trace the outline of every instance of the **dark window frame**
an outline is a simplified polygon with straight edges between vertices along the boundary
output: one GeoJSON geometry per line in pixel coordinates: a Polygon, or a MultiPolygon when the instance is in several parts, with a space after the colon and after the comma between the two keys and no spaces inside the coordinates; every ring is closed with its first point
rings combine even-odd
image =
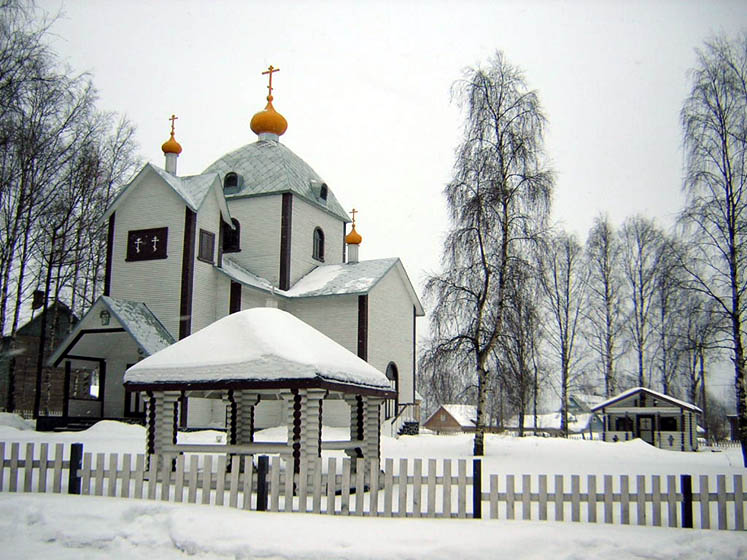
{"type": "Polygon", "coordinates": [[[312,253],[312,258],[321,262],[324,262],[325,246],[325,236],[323,231],[320,227],[316,227],[313,233],[312,246],[313,244],[312,253]]]}
{"type": "Polygon", "coordinates": [[[234,227],[233,229],[227,224],[221,220],[222,236],[222,240],[221,244],[223,253],[233,253],[241,251],[240,226],[240,222],[236,218],[232,218],[232,222],[234,227]]]}
{"type": "Polygon", "coordinates": [[[202,229],[199,230],[198,252],[197,259],[210,264],[214,264],[215,246],[215,233],[202,229]]]}
{"type": "Polygon", "coordinates": [[[223,187],[224,191],[231,189],[238,189],[239,185],[239,178],[237,173],[233,172],[228,172],[224,177],[223,187]]]}

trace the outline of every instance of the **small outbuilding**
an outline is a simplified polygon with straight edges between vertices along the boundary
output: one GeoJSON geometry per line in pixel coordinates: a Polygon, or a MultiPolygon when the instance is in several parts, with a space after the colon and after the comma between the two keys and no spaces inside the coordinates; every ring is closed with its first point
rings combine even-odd
{"type": "Polygon", "coordinates": [[[696,451],[698,447],[697,434],[697,417],[702,414],[701,409],[694,405],[644,387],[634,387],[593,407],[592,411],[601,414],[603,421],[602,439],[609,442],[624,441],[639,438],[656,447],[663,449],[685,451],[696,451]]]}
{"type": "Polygon", "coordinates": [[[276,308],[254,308],[229,315],[128,368],[124,378],[126,390],[146,393],[146,453],[169,456],[187,452],[240,454],[277,453],[293,459],[295,473],[304,462],[310,475],[323,449],[336,449],[378,463],[380,451],[380,408],[383,401],[397,396],[385,374],[291,314],[276,308]],[[192,397],[220,399],[225,406],[227,441],[226,445],[193,445],[179,443],[177,436],[179,400],[192,397]],[[287,440],[273,443],[254,443],[254,414],[256,405],[265,400],[283,401],[285,411],[283,416],[287,426],[287,440]],[[342,441],[322,441],[322,412],[324,401],[342,400],[350,407],[350,439],[342,441]]]}
{"type": "Polygon", "coordinates": [[[443,404],[423,423],[425,428],[438,433],[447,433],[474,432],[476,428],[477,418],[477,407],[473,405],[453,404],[443,404]]]}

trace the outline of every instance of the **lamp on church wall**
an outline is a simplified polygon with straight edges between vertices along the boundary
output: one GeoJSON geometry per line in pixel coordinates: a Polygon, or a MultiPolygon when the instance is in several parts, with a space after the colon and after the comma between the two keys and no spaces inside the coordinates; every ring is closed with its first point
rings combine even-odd
{"type": "Polygon", "coordinates": [[[109,312],[105,309],[101,311],[99,315],[102,327],[103,326],[108,326],[110,322],[110,318],[111,316],[109,312]]]}

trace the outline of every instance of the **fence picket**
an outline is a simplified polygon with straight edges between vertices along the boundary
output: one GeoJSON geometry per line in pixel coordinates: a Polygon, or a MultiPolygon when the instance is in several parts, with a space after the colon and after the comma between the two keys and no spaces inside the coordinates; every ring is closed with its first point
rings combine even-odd
{"type": "Polygon", "coordinates": [[[185,458],[184,454],[179,454],[176,459],[176,476],[174,486],[174,499],[177,504],[183,502],[184,476],[185,458]]]}
{"type": "Polygon", "coordinates": [[[37,491],[41,493],[46,493],[47,487],[47,479],[48,459],[49,443],[43,443],[40,445],[39,462],[39,470],[37,486],[37,491]]]}
{"type": "Polygon", "coordinates": [[[522,475],[522,520],[531,520],[531,475],[522,475]]]}
{"type": "Polygon", "coordinates": [[[299,478],[297,493],[299,501],[298,511],[303,513],[307,512],[307,500],[308,494],[307,490],[308,482],[308,464],[306,460],[300,461],[299,478]]]}
{"type": "Polygon", "coordinates": [[[661,503],[662,501],[661,496],[660,475],[652,475],[652,507],[653,525],[658,527],[662,525],[661,512],[661,503]]]}
{"type": "Polygon", "coordinates": [[[498,475],[492,474],[489,476],[490,486],[490,519],[498,519],[498,475]]]}
{"type": "Polygon", "coordinates": [[[203,456],[203,467],[201,491],[201,504],[210,504],[210,497],[212,489],[212,461],[213,457],[210,455],[203,456]]]}
{"type": "Polygon", "coordinates": [[[370,466],[370,486],[369,515],[374,516],[378,516],[378,502],[379,480],[379,465],[377,461],[371,461],[370,466]]]}
{"type": "Polygon", "coordinates": [[[25,492],[31,492],[32,488],[34,447],[34,444],[30,442],[26,444],[26,448],[24,466],[24,483],[23,487],[25,492]]]}
{"type": "Polygon", "coordinates": [[[84,453],[82,466],[83,474],[81,480],[81,495],[90,495],[90,482],[92,467],[92,453],[84,453]]]}
{"type": "Polygon", "coordinates": [[[541,474],[539,477],[539,520],[547,520],[547,475],[541,474]]]}
{"type": "Polygon", "coordinates": [[[734,483],[735,520],[735,530],[744,531],[743,497],[742,475],[736,474],[733,479],[734,483]]]}
{"type": "Polygon", "coordinates": [[[429,459],[428,462],[427,487],[427,517],[432,518],[436,516],[436,489],[437,467],[437,463],[436,459],[429,459]]]}
{"type": "Polygon", "coordinates": [[[515,518],[515,479],[513,474],[511,474],[506,476],[506,513],[507,519],[512,520],[515,518]]]}
{"type": "Polygon", "coordinates": [[[240,471],[240,465],[241,457],[237,455],[233,455],[231,458],[229,485],[229,507],[234,508],[238,508],[239,477],[240,471]]]}
{"type": "Polygon", "coordinates": [[[190,456],[189,482],[188,489],[188,502],[192,504],[196,503],[197,495],[198,464],[198,457],[195,455],[190,456]]]}
{"type": "Polygon", "coordinates": [[[17,492],[17,480],[19,461],[19,454],[20,444],[16,442],[11,444],[10,472],[9,475],[9,492],[17,492]]]}
{"type": "Polygon", "coordinates": [[[620,509],[621,513],[621,523],[625,525],[630,524],[629,491],[629,475],[620,475],[621,497],[621,505],[620,509]]]}
{"type": "Polygon", "coordinates": [[[564,521],[564,479],[563,475],[554,475],[554,515],[555,521],[564,521]]]}
{"type": "Polygon", "coordinates": [[[328,457],[327,482],[327,496],[326,513],[333,516],[336,512],[336,480],[337,476],[336,471],[336,457],[328,457]]]}
{"type": "Polygon", "coordinates": [[[466,518],[466,488],[467,484],[466,475],[466,459],[459,459],[458,464],[458,518],[466,518]]]}
{"type": "Polygon", "coordinates": [[[387,458],[385,461],[385,473],[384,516],[387,517],[392,517],[392,503],[393,481],[393,459],[387,458]]]}
{"type": "Polygon", "coordinates": [[[5,442],[0,442],[0,491],[4,490],[4,482],[5,460],[5,442]]]}
{"type": "Polygon", "coordinates": [[[351,459],[346,457],[343,462],[341,497],[341,515],[349,515],[350,511],[350,491],[351,469],[351,459]]]}
{"type": "Polygon", "coordinates": [[[123,456],[122,480],[120,488],[120,497],[127,498],[129,497],[130,489],[131,467],[131,454],[126,452],[123,456]]]}
{"type": "Polygon", "coordinates": [[[646,501],[645,478],[643,475],[636,475],[636,519],[637,525],[646,525],[646,501]]]}
{"type": "Polygon", "coordinates": [[[281,457],[277,455],[272,457],[271,465],[270,500],[270,511],[278,512],[279,510],[280,485],[281,457]]]}
{"type": "MultiPolygon", "coordinates": [[[[244,470],[243,477],[243,500],[242,507],[245,511],[251,509],[251,498],[253,491],[253,484],[255,473],[252,456],[244,456],[243,459],[244,470]]],[[[240,472],[239,477],[240,479],[240,472]]]]}
{"type": "Polygon", "coordinates": [[[571,475],[571,518],[573,522],[580,522],[580,475],[571,475]]]}
{"type": "Polygon", "coordinates": [[[39,478],[36,484],[36,491],[43,494],[47,492],[47,470],[49,458],[49,443],[42,443],[39,447],[39,478]]]}
{"type": "Polygon", "coordinates": [[[451,460],[446,458],[443,462],[443,516],[447,518],[451,517],[451,484],[452,480],[451,475],[451,460]]]}
{"type": "Polygon", "coordinates": [[[135,493],[134,497],[137,499],[142,499],[143,495],[143,485],[145,474],[145,454],[138,454],[136,457],[135,486],[135,493]]]}
{"type": "Polygon", "coordinates": [[[55,451],[53,471],[53,493],[61,493],[62,489],[62,480],[63,460],[64,448],[63,444],[59,443],[55,445],[55,451]]]}
{"type": "Polygon", "coordinates": [[[726,479],[725,475],[717,475],[717,501],[718,505],[717,509],[718,519],[718,530],[727,530],[726,505],[726,479]]]}
{"type": "Polygon", "coordinates": [[[96,468],[94,478],[94,496],[103,496],[104,475],[105,455],[104,453],[96,453],[96,468]]]}
{"type": "Polygon", "coordinates": [[[667,492],[668,514],[668,527],[678,527],[677,516],[677,502],[676,480],[675,475],[667,475],[667,492]]]}
{"type": "Polygon", "coordinates": [[[320,457],[314,459],[314,468],[312,478],[313,487],[312,508],[312,512],[317,514],[321,512],[322,470],[322,459],[320,457]]]}
{"type": "Polygon", "coordinates": [[[604,523],[613,523],[613,504],[612,481],[612,475],[604,475],[603,481],[604,483],[604,523]]]}
{"type": "Polygon", "coordinates": [[[413,462],[413,508],[412,513],[414,517],[420,517],[421,515],[422,482],[422,459],[416,458],[413,462]]]}
{"type": "Polygon", "coordinates": [[[699,479],[700,487],[700,529],[710,529],[710,524],[709,479],[708,475],[700,475],[699,479]]]}
{"type": "Polygon", "coordinates": [[[294,466],[294,460],[292,456],[285,459],[284,484],[284,512],[293,512],[294,466]]]}
{"type": "Polygon", "coordinates": [[[225,495],[225,479],[227,458],[225,454],[218,457],[216,472],[216,484],[215,505],[222,506],[224,505],[225,495]]]}
{"type": "Polygon", "coordinates": [[[597,519],[597,498],[596,479],[596,475],[588,475],[587,480],[587,492],[588,496],[587,509],[587,520],[590,522],[596,523],[597,519]]]}
{"type": "Polygon", "coordinates": [[[397,514],[401,517],[407,517],[407,498],[408,476],[408,463],[407,459],[403,459],[401,458],[399,462],[398,481],[398,509],[397,514]]]}
{"type": "Polygon", "coordinates": [[[147,498],[150,500],[156,500],[156,491],[158,479],[157,468],[159,461],[163,459],[157,454],[150,455],[150,462],[148,472],[148,485],[147,498]]]}
{"type": "Polygon", "coordinates": [[[364,499],[365,485],[364,481],[365,469],[365,460],[360,458],[355,460],[356,470],[355,493],[356,493],[355,506],[355,515],[360,516],[364,515],[364,499]]]}
{"type": "Polygon", "coordinates": [[[170,497],[170,488],[172,464],[172,458],[169,456],[163,456],[161,459],[161,490],[160,497],[161,501],[169,501],[170,497]]]}
{"type": "Polygon", "coordinates": [[[117,475],[118,463],[118,453],[112,453],[109,457],[109,471],[108,478],[107,482],[108,488],[107,496],[112,497],[116,496],[117,475]]]}

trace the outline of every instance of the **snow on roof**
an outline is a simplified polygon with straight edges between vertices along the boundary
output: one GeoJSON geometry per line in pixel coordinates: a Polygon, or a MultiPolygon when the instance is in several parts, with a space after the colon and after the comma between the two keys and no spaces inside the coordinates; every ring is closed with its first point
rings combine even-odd
{"type": "MultiPolygon", "coordinates": [[[[560,430],[561,424],[561,413],[557,412],[553,413],[538,414],[536,425],[538,429],[545,429],[560,430]]],[[[588,429],[589,421],[593,415],[590,413],[581,413],[577,414],[568,414],[568,430],[571,432],[580,432],[588,429]]],[[[532,413],[524,415],[524,429],[534,429],[535,425],[535,417],[532,413]]],[[[518,428],[519,424],[519,416],[514,416],[509,421],[507,427],[512,428],[518,428]]]]}
{"type": "Polygon", "coordinates": [[[246,196],[291,192],[338,217],[345,222],[350,222],[350,218],[330,189],[325,201],[315,191],[314,186],[326,183],[310,166],[286,146],[277,141],[259,140],[224,155],[207,168],[203,173],[218,173],[222,181],[227,173],[234,172],[240,177],[240,183],[238,192],[226,195],[228,199],[246,196]]]}
{"type": "Polygon", "coordinates": [[[453,404],[445,404],[441,406],[447,412],[463,427],[474,427],[477,422],[477,407],[473,405],[453,404]]]}
{"type": "Polygon", "coordinates": [[[107,296],[100,297],[127,332],[131,335],[138,345],[148,355],[152,355],[174,343],[174,339],[165,327],[152,312],[145,303],[128,301],[107,296]]]}
{"type": "Polygon", "coordinates": [[[272,283],[265,279],[250,272],[240,265],[229,258],[223,256],[221,265],[214,267],[219,271],[225,274],[230,278],[242,284],[265,290],[269,292],[274,291],[272,283]]]}
{"type": "Polygon", "coordinates": [[[197,212],[202,205],[209,191],[211,186],[218,176],[215,173],[181,177],[176,176],[152,164],[148,164],[161,176],[188,205],[193,211],[197,212]]]}
{"type": "Polygon", "coordinates": [[[382,259],[363,261],[352,263],[319,266],[299,280],[295,285],[285,292],[281,292],[287,297],[306,297],[366,293],[397,263],[397,258],[382,259]]]}
{"type": "Polygon", "coordinates": [[[695,411],[702,414],[702,410],[698,407],[692,404],[658,392],[648,388],[640,387],[635,387],[604,401],[592,408],[593,412],[599,410],[614,403],[624,399],[638,392],[646,392],[655,397],[672,403],[680,407],[695,411]]]}
{"type": "Polygon", "coordinates": [[[319,380],[391,391],[391,385],[385,375],[337,343],[289,313],[275,308],[253,308],[229,315],[130,367],[125,374],[125,383],[143,384],[228,382],[233,381],[266,381],[319,380]]]}

